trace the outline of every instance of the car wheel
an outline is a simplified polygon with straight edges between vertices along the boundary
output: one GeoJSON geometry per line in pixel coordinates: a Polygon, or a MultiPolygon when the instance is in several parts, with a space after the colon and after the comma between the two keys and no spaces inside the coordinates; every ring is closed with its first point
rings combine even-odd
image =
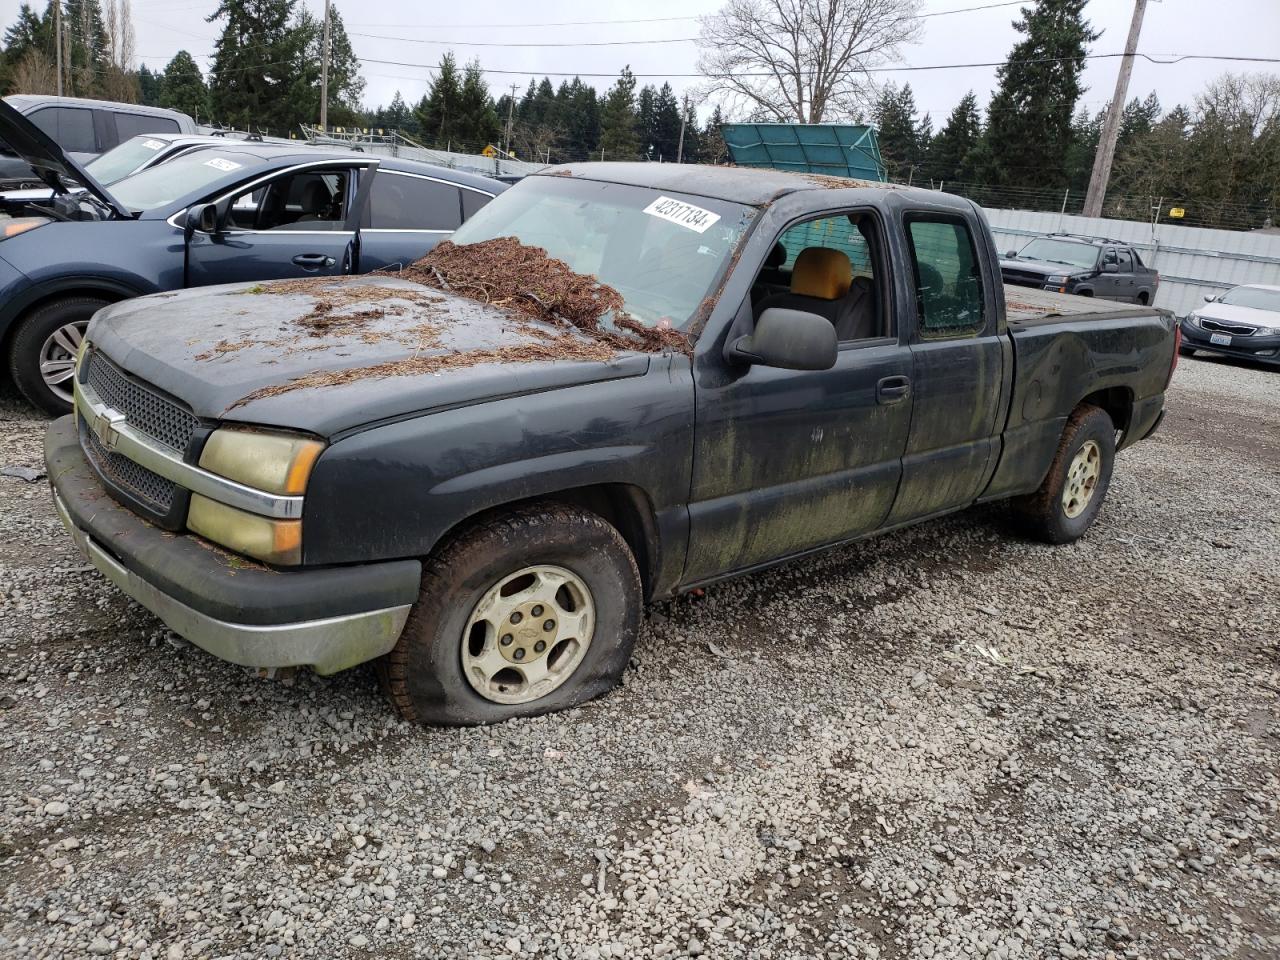
{"type": "Polygon", "coordinates": [[[72,403],[72,388],[75,358],[90,320],[108,301],[93,297],[74,297],[55,301],[39,306],[20,321],[10,347],[9,366],[12,379],[23,396],[39,409],[56,416],[70,412],[72,403]]]}
{"type": "Polygon", "coordinates": [[[1067,421],[1054,461],[1037,492],[1012,500],[1015,517],[1025,533],[1036,539],[1055,544],[1069,543],[1083,535],[1093,523],[1105,498],[1114,465],[1116,431],[1110,416],[1098,406],[1082,403],[1067,421]]]}
{"type": "Polygon", "coordinates": [[[377,663],[385,692],[403,718],[429,724],[478,725],[569,708],[601,695],[619,683],[638,632],[643,594],[634,557],[617,530],[594,513],[559,504],[521,509],[478,524],[457,537],[424,564],[421,592],[395,648],[377,663]]]}
{"type": "Polygon", "coordinates": [[[1183,346],[1179,348],[1179,354],[1183,357],[1193,357],[1196,352],[1195,348],[1183,346]]]}

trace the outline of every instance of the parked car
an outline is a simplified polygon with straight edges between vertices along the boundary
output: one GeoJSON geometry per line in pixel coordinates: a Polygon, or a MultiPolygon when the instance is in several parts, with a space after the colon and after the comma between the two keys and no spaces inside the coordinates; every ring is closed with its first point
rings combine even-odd
{"type": "Polygon", "coordinates": [[[1158,272],[1144,264],[1137,250],[1121,241],[1064,234],[1053,234],[1034,239],[1019,251],[1008,251],[1000,265],[1005,283],[1071,294],[1142,304],[1153,303],[1159,280],[1158,272]]]}
{"type": "Polygon", "coordinates": [[[1266,364],[1280,364],[1280,286],[1259,284],[1237,286],[1223,294],[1206,296],[1206,306],[1194,310],[1181,321],[1182,353],[1189,356],[1198,351],[1253,360],[1266,364]]]}
{"type": "Polygon", "coordinates": [[[326,674],[375,658],[393,702],[406,718],[452,724],[486,723],[568,707],[609,690],[627,665],[646,598],[661,598],[983,501],[1011,500],[1025,531],[1049,543],[1070,543],[1090,529],[1106,495],[1116,453],[1156,430],[1177,356],[1175,320],[1168,312],[1029,291],[1007,308],[986,217],[971,201],[935,192],[753,169],[616,163],[574,165],[527,177],[458,229],[446,257],[473,256],[472,267],[427,286],[383,275],[335,281],[323,290],[266,284],[189,291],[107,307],[94,317],[74,380],[78,412],[51,425],[45,447],[55,506],[75,540],[106,576],[193,643],[236,663],[265,667],[307,665],[326,674]],[[470,289],[500,288],[499,305],[533,297],[494,251],[513,244],[537,262],[536,248],[617,291],[638,328],[607,312],[597,339],[447,291],[449,277],[471,274],[470,289]],[[314,335],[316,300],[338,303],[364,326],[314,335]],[[639,329],[688,348],[628,349],[620,331],[639,329]],[[572,359],[578,346],[603,343],[608,359],[572,359]],[[788,278],[785,293],[763,281],[768,270],[788,278]],[[290,332],[308,329],[305,352],[290,332]]]}
{"type": "Polygon", "coordinates": [[[110,302],[153,292],[232,281],[364,272],[417,259],[505,187],[488,179],[406,160],[247,141],[230,142],[183,155],[105,187],[47,137],[9,108],[0,104],[0,134],[60,196],[52,208],[43,202],[21,216],[0,222],[0,340],[13,381],[28,400],[49,412],[62,413],[71,407],[70,379],[76,348],[92,314],[110,302]],[[72,193],[72,181],[86,189],[72,193]]]}
{"type": "MultiPolygon", "coordinates": [[[[77,161],[84,163],[141,134],[197,134],[197,126],[192,118],[178,111],[135,104],[43,95],[14,95],[3,98],[6,104],[27,118],[77,161]]],[[[0,151],[0,190],[38,188],[41,184],[23,159],[12,152],[0,151]]]]}
{"type": "MultiPolygon", "coordinates": [[[[192,150],[210,146],[226,146],[232,140],[220,135],[157,134],[144,134],[132,138],[84,164],[84,168],[100,184],[107,186],[150,167],[192,150]]],[[[0,212],[30,212],[30,206],[50,203],[58,194],[44,185],[38,187],[0,192],[0,212]]]]}

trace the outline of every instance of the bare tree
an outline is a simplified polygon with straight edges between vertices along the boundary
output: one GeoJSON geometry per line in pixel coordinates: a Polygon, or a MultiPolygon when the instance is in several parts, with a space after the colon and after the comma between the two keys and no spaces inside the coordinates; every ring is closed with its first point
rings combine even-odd
{"type": "Polygon", "coordinates": [[[706,93],[720,96],[730,109],[771,121],[811,123],[853,118],[866,111],[873,93],[870,69],[900,60],[903,46],[918,41],[920,0],[730,0],[718,13],[701,18],[698,68],[708,79],[706,93]]]}
{"type": "Polygon", "coordinates": [[[34,49],[28,52],[14,68],[11,77],[11,92],[17,94],[56,94],[57,76],[55,64],[41,51],[34,49]]]}
{"type": "Polygon", "coordinates": [[[137,102],[140,91],[135,69],[134,36],[130,0],[109,0],[106,11],[106,25],[108,52],[110,63],[103,78],[103,93],[109,99],[121,102],[137,102]]]}

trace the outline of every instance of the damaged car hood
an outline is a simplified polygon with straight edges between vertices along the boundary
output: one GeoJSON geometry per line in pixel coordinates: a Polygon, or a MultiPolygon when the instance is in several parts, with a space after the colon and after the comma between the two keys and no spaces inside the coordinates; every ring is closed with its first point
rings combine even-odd
{"type": "Polygon", "coordinates": [[[604,349],[586,339],[492,307],[393,277],[370,276],[209,287],[124,301],[98,312],[87,334],[93,346],[129,374],[175,397],[200,417],[303,430],[327,437],[382,421],[514,395],[644,374],[652,355],[604,349]]]}

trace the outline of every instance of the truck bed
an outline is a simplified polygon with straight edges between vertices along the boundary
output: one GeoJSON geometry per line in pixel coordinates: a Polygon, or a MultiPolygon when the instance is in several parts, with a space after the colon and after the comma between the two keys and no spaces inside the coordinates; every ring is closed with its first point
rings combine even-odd
{"type": "Polygon", "coordinates": [[[1077,319],[1087,316],[1114,318],[1122,316],[1153,316],[1158,314],[1158,308],[1134,303],[1124,303],[1091,297],[1085,297],[1013,285],[1005,284],[1006,317],[1009,325],[1015,329],[1045,322],[1067,319],[1077,319]]]}

